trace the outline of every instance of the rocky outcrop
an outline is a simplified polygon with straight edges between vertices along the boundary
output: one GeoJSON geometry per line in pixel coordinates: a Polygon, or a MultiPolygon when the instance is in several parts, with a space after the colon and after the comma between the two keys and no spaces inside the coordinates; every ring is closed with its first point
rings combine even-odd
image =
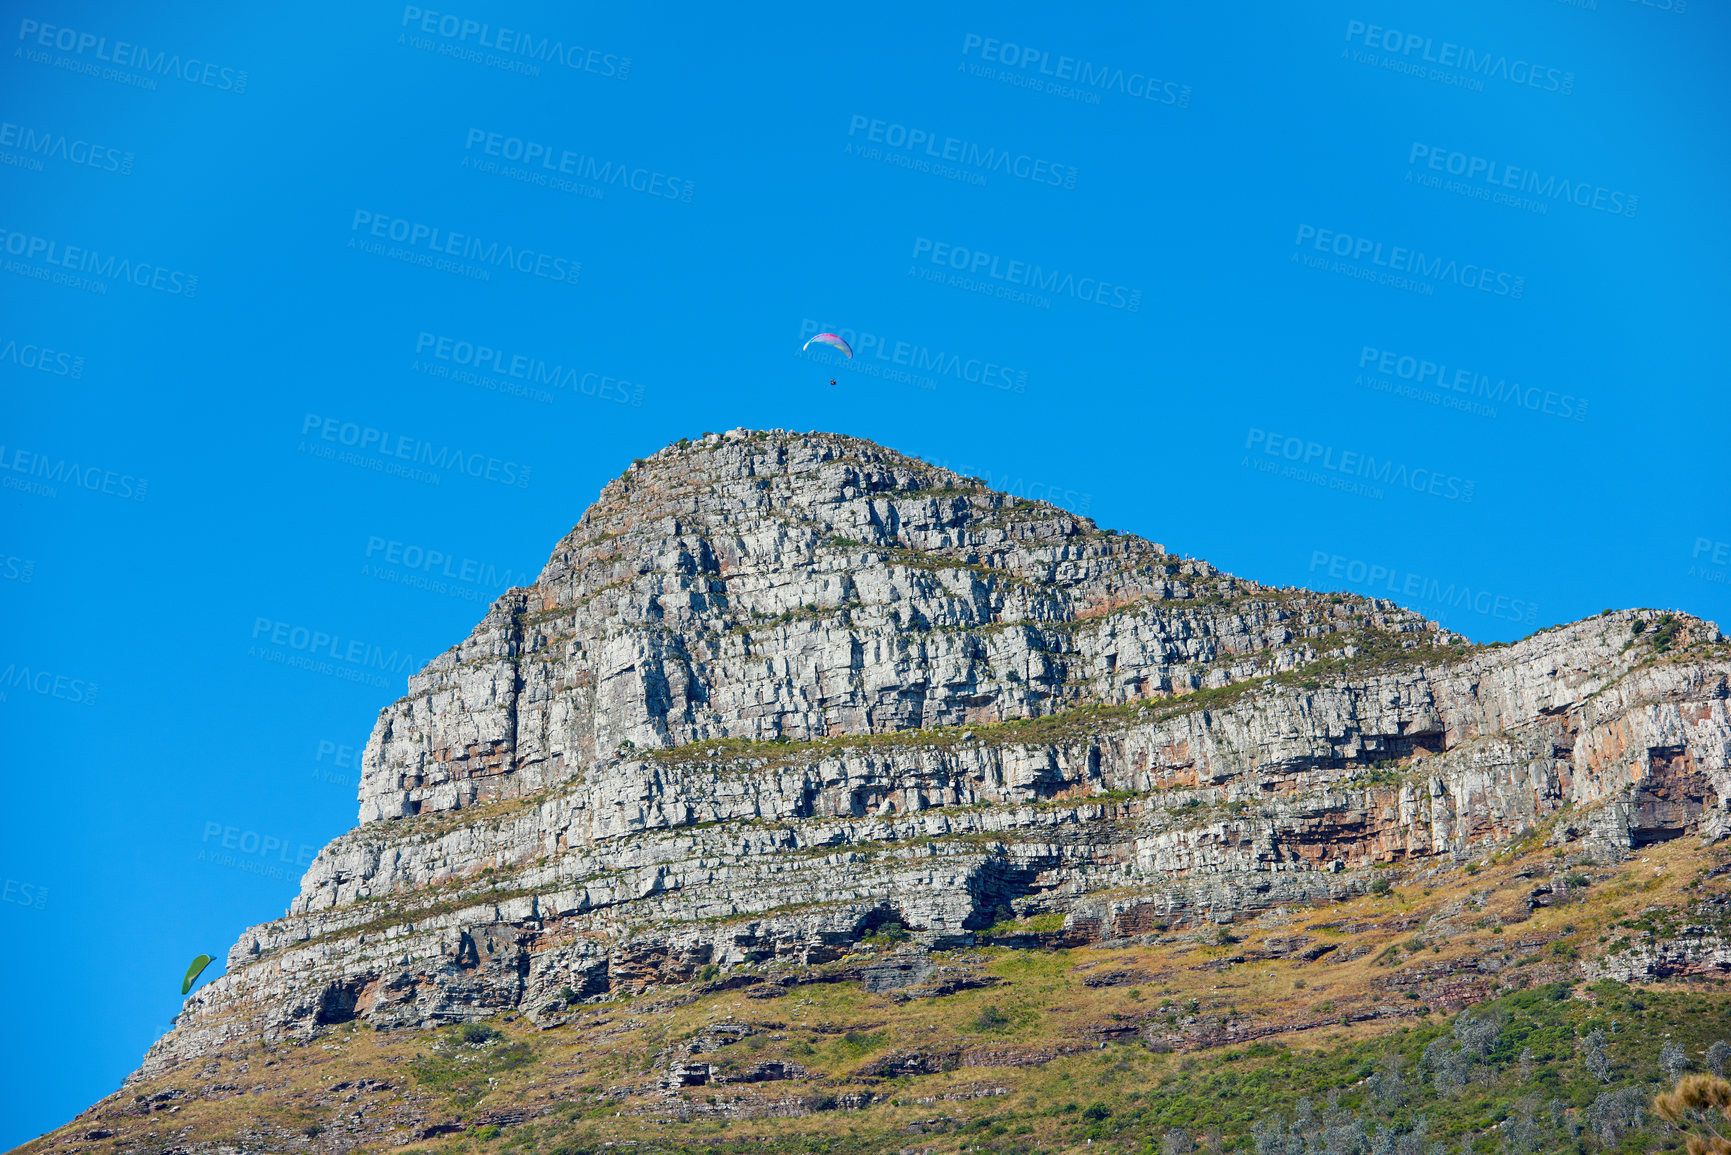
{"type": "Polygon", "coordinates": [[[610,485],[556,550],[534,586],[502,596],[468,640],[432,662],[379,721],[363,760],[361,821],[403,817],[533,793],[611,757],[622,744],[649,750],[728,738],[796,740],[1040,717],[1084,701],[1123,702],[1204,688],[1297,668],[1361,620],[1394,637],[1429,638],[1437,628],[1387,602],[1332,599],[1244,582],[1137,538],[1106,532],[1058,508],[1005,496],[863,441],[737,432],[659,453],[610,485]]]}
{"type": "Polygon", "coordinates": [[[1390,602],[1260,586],[1046,505],[1017,500],[866,442],[834,436],[736,432],[670,448],[614,481],[557,549],[534,585],[504,594],[469,638],[431,663],[381,716],[365,753],[359,826],[323,849],[284,918],[249,930],[145,1062],[152,1072],[257,1032],[275,1038],[361,1017],[379,1026],[416,1027],[512,1011],[553,1018],[577,1001],[758,963],[831,966],[864,939],[909,935],[917,946],[961,946],[1010,919],[1063,914],[1065,942],[1123,938],[1355,893],[1373,865],[1452,859],[1545,829],[1603,856],[1678,836],[1719,837],[1731,794],[1730,648],[1711,623],[1642,611],[1610,613],[1500,647],[1476,647],[1390,602]]]}

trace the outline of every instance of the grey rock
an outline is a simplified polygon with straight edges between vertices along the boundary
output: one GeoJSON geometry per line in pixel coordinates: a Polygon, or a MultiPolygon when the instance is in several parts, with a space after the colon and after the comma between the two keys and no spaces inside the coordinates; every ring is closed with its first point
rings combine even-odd
{"type": "Polygon", "coordinates": [[[1387,601],[1258,585],[1044,504],[1016,499],[864,441],[830,435],[735,431],[660,452],[606,487],[531,586],[506,592],[467,639],[432,661],[380,716],[364,754],[358,825],[320,852],[284,917],[247,930],[228,954],[228,972],[194,994],[141,1073],[204,1057],[243,1037],[300,1037],[347,1020],[414,1029],[514,1010],[538,1021],[580,1000],[764,964],[805,969],[838,962],[885,920],[900,921],[920,948],[959,947],[1008,915],[1063,914],[1065,943],[1123,939],[1169,928],[1210,928],[1275,908],[1362,894],[1374,864],[1435,871],[1554,823],[1552,837],[1601,862],[1671,836],[1722,837],[1731,790],[1730,650],[1714,625],[1682,616],[1666,649],[1630,627],[1652,611],[1615,612],[1485,649],[1387,601]]]}

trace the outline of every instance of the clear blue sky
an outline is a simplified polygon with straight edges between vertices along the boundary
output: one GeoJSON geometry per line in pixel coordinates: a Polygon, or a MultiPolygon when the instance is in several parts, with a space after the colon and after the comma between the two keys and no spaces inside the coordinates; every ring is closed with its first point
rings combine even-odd
{"type": "Polygon", "coordinates": [[[462,3],[459,9],[320,4],[159,16],[125,4],[7,4],[0,78],[0,398],[0,598],[7,805],[0,820],[0,976],[5,982],[0,1147],[32,1136],[114,1088],[175,1011],[185,961],[282,912],[311,851],[355,820],[352,757],[407,671],[463,637],[502,584],[531,576],[608,478],[677,437],[739,426],[837,430],[873,438],[1268,582],[1388,592],[1477,639],[1507,639],[1611,606],[1662,605],[1720,618],[1731,605],[1731,511],[1726,500],[1727,24],[1721,5],[1652,1],[1153,6],[1136,15],[1053,5],[796,6],[763,16],[713,7],[462,3]],[[856,337],[857,362],[797,350],[817,324],[856,337]]]}

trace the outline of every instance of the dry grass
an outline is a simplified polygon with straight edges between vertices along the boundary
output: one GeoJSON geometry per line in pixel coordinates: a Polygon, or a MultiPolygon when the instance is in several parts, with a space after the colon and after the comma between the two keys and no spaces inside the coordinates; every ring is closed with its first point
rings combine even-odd
{"type": "MultiPolygon", "coordinates": [[[[1397,883],[1388,895],[1275,912],[1231,927],[1235,944],[1195,931],[1125,947],[1034,951],[988,948],[932,957],[940,964],[989,973],[1001,985],[922,1000],[869,993],[855,982],[793,986],[783,999],[751,999],[741,990],[706,993],[690,985],[586,1007],[564,1027],[539,1031],[522,1019],[493,1021],[505,1038],[479,1048],[454,1044],[451,1031],[378,1033],[351,1023],[308,1041],[269,1047],[254,1041],[216,1060],[123,1090],[72,1124],[21,1151],[138,1150],[238,1139],[251,1149],[407,1149],[482,1149],[523,1131],[509,1122],[493,1141],[475,1130],[504,1111],[522,1112],[536,1129],[579,1132],[588,1145],[654,1136],[673,1145],[753,1140],[791,1150],[818,1136],[895,1145],[937,1114],[949,1120],[939,1130],[987,1116],[1016,1122],[1063,1100],[1119,1106],[1155,1095],[1199,1056],[1216,1056],[1261,1031],[1285,1049],[1332,1053],[1366,1039],[1440,1020],[1442,1012],[1526,983],[1564,978],[1621,932],[1613,925],[1652,908],[1676,907],[1724,889],[1724,880],[1698,882],[1706,852],[1679,839],[1609,868],[1587,868],[1595,878],[1580,901],[1528,913],[1524,897],[1558,862],[1553,851],[1535,846],[1419,882],[1420,867],[1389,871],[1397,883]],[[806,1079],[664,1090],[660,1083],[674,1058],[740,1070],[769,1059],[800,1065],[806,1079]],[[890,1078],[868,1073],[882,1059],[912,1053],[931,1056],[938,1073],[890,1078]],[[1316,960],[1255,957],[1297,934],[1338,948],[1316,960]],[[806,1110],[801,1101],[852,1095],[881,1098],[867,1110],[806,1110]],[[759,1033],[723,1046],[708,1028],[727,1021],[755,1024],[759,1033]],[[518,1069],[493,1069],[499,1048],[521,1044],[534,1058],[518,1069]],[[1156,1053],[1138,1042],[1144,1031],[1176,1041],[1177,1053],[1156,1053]],[[1489,975],[1459,968],[1506,955],[1508,965],[1489,975]],[[1456,974],[1415,983],[1409,976],[1453,963],[1456,974]],[[178,1090],[181,1096],[152,1105],[151,1097],[178,1090]],[[1116,972],[1114,985],[1087,985],[1116,972]],[[443,1123],[453,1131],[420,1138],[443,1123]]],[[[1246,1072],[1260,1062],[1253,1049],[1237,1063],[1246,1072]]]]}

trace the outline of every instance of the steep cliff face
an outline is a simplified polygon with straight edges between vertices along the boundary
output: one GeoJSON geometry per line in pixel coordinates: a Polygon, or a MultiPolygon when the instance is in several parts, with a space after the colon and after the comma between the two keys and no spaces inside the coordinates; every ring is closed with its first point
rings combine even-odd
{"type": "Polygon", "coordinates": [[[608,486],[530,586],[503,595],[468,639],[431,663],[380,717],[365,754],[358,827],[323,849],[285,917],[247,931],[229,954],[228,973],[198,992],[144,1065],[153,1073],[251,1034],[273,1039],[359,1018],[381,1026],[418,1027],[510,1010],[554,1020],[577,1001],[752,962],[824,963],[885,923],[900,923],[925,947],[959,946],[1028,915],[1063,914],[1066,942],[1119,939],[1352,893],[1369,884],[1371,866],[1457,861],[1484,845],[1544,836],[1606,858],[1668,838],[1723,834],[1731,791],[1730,647],[1709,622],[1642,611],[1609,613],[1500,647],[1479,647],[1385,601],[1259,586],[1043,504],[1020,501],[863,441],[836,436],[736,431],[667,449],[608,486]]]}
{"type": "MultiPolygon", "coordinates": [[[[382,720],[366,753],[361,820],[401,817],[535,792],[612,755],[622,742],[648,750],[724,738],[805,740],[1042,716],[1082,701],[1119,702],[1170,694],[1292,668],[1314,658],[1320,641],[1356,623],[1329,600],[1242,582],[1137,538],[1108,533],[1060,509],[999,494],[868,443],[847,438],[737,433],[658,453],[609,486],[555,552],[534,586],[506,594],[466,642],[433,662],[382,720]]],[[[1382,631],[1429,639],[1435,627],[1386,603],[1352,603],[1382,631]]]]}

